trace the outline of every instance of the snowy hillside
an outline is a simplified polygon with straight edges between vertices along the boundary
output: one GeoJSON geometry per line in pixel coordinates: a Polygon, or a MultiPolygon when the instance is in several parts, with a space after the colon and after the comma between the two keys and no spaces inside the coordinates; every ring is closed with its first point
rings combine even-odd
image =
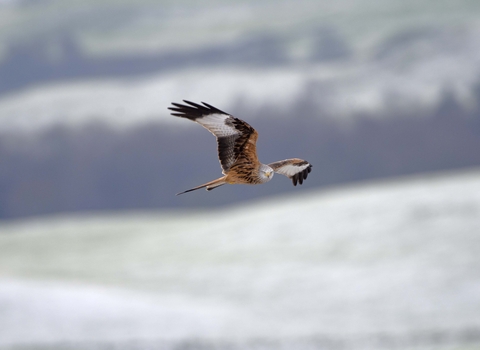
{"type": "Polygon", "coordinates": [[[207,102],[231,113],[232,108],[247,103],[249,110],[259,110],[263,106],[273,106],[286,110],[303,97],[311,98],[315,96],[317,111],[313,116],[320,118],[327,116],[341,122],[351,119],[357,113],[366,113],[374,116],[392,113],[412,113],[417,109],[429,109],[437,105],[444,96],[445,91],[451,91],[460,102],[474,103],[473,88],[478,85],[480,50],[474,51],[469,49],[468,55],[458,52],[437,58],[427,57],[421,58],[404,70],[396,70],[397,60],[378,68],[378,62],[359,63],[353,62],[337,64],[330,63],[306,66],[291,66],[268,68],[247,69],[240,67],[203,68],[187,69],[173,73],[163,73],[132,79],[91,80],[82,82],[61,83],[32,88],[0,99],[0,132],[21,130],[36,131],[56,125],[78,126],[93,122],[101,122],[117,127],[130,127],[150,122],[174,123],[181,124],[169,115],[167,108],[171,102],[178,102],[184,99],[207,102]]]}
{"type": "Polygon", "coordinates": [[[0,130],[35,130],[57,124],[76,125],[98,120],[115,126],[134,125],[148,121],[171,121],[166,110],[170,102],[185,99],[205,101],[227,110],[246,102],[253,111],[268,105],[278,105],[281,109],[310,99],[318,103],[316,115],[343,119],[363,113],[378,115],[392,110],[417,116],[419,110],[433,108],[445,91],[452,92],[462,105],[472,107],[480,75],[479,23],[480,3],[469,1],[362,0],[320,1],[304,0],[293,2],[211,0],[200,5],[191,1],[95,1],[8,1],[0,8],[0,130]],[[149,57],[156,68],[128,72],[142,62],[149,57]],[[123,68],[109,74],[109,67],[115,66],[124,61],[123,68]]]}
{"type": "Polygon", "coordinates": [[[183,344],[184,348],[273,349],[368,349],[407,348],[478,349],[480,341],[480,170],[467,172],[403,179],[275,198],[271,200],[205,212],[130,213],[124,215],[44,218],[0,223],[0,348],[23,344],[31,348],[105,348],[132,349],[148,348],[177,349],[183,344]]]}

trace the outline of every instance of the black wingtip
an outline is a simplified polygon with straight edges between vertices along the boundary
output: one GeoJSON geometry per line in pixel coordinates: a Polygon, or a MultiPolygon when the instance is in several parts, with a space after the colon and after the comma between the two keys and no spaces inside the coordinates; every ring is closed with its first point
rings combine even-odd
{"type": "Polygon", "coordinates": [[[201,105],[187,100],[183,100],[183,102],[198,109],[203,109],[204,107],[205,106],[201,106],[201,105]]]}
{"type": "Polygon", "coordinates": [[[229,114],[220,110],[219,109],[204,102],[202,102],[203,105],[187,100],[183,100],[184,104],[173,102],[171,107],[168,107],[168,109],[176,113],[171,113],[172,116],[187,118],[195,121],[195,119],[200,118],[204,116],[218,113],[221,114],[229,115],[229,114]]]}
{"type": "Polygon", "coordinates": [[[312,166],[310,163],[309,166],[302,171],[292,176],[291,178],[294,186],[297,186],[297,182],[300,185],[302,185],[305,179],[306,180],[308,176],[308,175],[311,171],[312,166]]]}

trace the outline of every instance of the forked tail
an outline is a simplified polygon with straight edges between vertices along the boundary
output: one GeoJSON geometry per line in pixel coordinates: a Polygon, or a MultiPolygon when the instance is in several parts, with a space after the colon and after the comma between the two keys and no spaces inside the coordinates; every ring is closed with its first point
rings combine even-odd
{"type": "Polygon", "coordinates": [[[226,176],[224,176],[222,177],[204,184],[185,191],[176,194],[179,195],[196,190],[207,187],[206,188],[207,191],[213,190],[213,189],[223,185],[226,183],[225,180],[226,176]]]}

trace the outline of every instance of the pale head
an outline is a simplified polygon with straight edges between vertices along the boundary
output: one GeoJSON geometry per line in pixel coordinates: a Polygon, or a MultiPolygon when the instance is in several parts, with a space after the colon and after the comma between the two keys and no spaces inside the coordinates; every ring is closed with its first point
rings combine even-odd
{"type": "Polygon", "coordinates": [[[261,164],[259,168],[259,177],[263,183],[268,181],[271,180],[274,174],[274,173],[273,169],[269,166],[264,164],[261,164]]]}

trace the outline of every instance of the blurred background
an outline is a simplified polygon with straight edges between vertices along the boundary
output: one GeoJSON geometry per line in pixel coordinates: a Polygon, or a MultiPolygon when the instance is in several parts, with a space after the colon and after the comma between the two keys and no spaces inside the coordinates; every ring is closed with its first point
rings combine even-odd
{"type": "Polygon", "coordinates": [[[315,0],[282,1],[184,0],[0,0],[0,349],[480,349],[480,2],[467,0],[315,0]],[[221,176],[214,137],[198,125],[169,115],[168,106],[183,99],[206,102],[249,122],[259,132],[258,155],[263,163],[294,157],[305,158],[315,166],[304,186],[293,187],[288,179],[279,175],[264,186],[224,186],[210,193],[199,191],[176,197],[176,193],[221,176]]]}

